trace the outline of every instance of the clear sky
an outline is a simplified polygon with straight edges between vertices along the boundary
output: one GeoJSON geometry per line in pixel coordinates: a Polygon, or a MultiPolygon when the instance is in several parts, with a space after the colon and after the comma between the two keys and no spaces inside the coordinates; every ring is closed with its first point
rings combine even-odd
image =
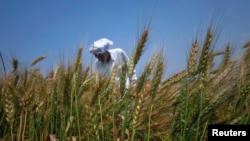
{"type": "Polygon", "coordinates": [[[149,0],[21,0],[0,0],[0,49],[6,62],[10,64],[11,58],[14,57],[18,59],[22,67],[28,66],[33,60],[44,54],[47,58],[42,62],[38,66],[43,68],[44,71],[48,71],[55,67],[58,63],[63,54],[72,58],[79,46],[83,44],[84,48],[83,60],[85,64],[90,64],[91,60],[91,55],[88,50],[92,42],[101,38],[105,37],[113,41],[114,45],[109,48],[122,48],[130,55],[134,48],[139,35],[145,25],[149,23],[150,38],[145,51],[136,69],[139,74],[148,60],[155,51],[163,46],[166,59],[166,75],[170,75],[185,68],[187,63],[187,53],[191,46],[191,43],[197,35],[202,35],[213,17],[215,27],[222,29],[219,38],[218,46],[222,48],[230,41],[235,48],[240,48],[244,43],[250,39],[250,0],[149,0]]]}

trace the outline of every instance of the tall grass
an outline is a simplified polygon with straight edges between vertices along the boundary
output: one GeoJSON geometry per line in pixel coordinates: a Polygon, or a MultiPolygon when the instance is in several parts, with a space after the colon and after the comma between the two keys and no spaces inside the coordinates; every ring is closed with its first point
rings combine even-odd
{"type": "Polygon", "coordinates": [[[2,75],[0,79],[0,139],[13,141],[19,140],[99,140],[107,141],[128,140],[207,140],[207,126],[210,124],[250,124],[250,111],[249,107],[250,75],[250,54],[249,41],[242,48],[246,51],[238,61],[232,58],[231,45],[226,46],[224,51],[213,51],[217,48],[212,46],[214,41],[214,31],[209,27],[203,43],[196,40],[190,46],[191,49],[186,69],[174,75],[164,79],[164,59],[160,52],[156,52],[145,66],[144,71],[139,75],[135,85],[128,88],[125,87],[126,76],[131,76],[134,68],[139,62],[148,38],[149,31],[146,27],[139,40],[135,51],[131,57],[129,66],[123,66],[121,76],[120,83],[115,80],[117,66],[113,69],[110,78],[106,79],[90,73],[90,66],[83,68],[82,59],[83,61],[82,52],[84,48],[80,47],[75,57],[74,63],[67,66],[63,64],[58,65],[56,69],[51,71],[48,76],[44,76],[40,70],[32,67],[41,61],[46,58],[42,56],[35,60],[30,67],[23,70],[18,69],[18,60],[13,59],[13,71],[2,75]],[[216,56],[222,56],[223,58],[219,65],[214,66],[216,56]]]}

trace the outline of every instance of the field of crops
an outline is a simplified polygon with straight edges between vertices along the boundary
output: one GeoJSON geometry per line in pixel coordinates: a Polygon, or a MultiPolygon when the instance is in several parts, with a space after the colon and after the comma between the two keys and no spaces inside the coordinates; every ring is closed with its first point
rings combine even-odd
{"type": "MultiPolygon", "coordinates": [[[[21,140],[38,141],[46,140],[53,141],[57,140],[61,141],[65,140],[74,141],[87,140],[92,141],[155,140],[174,141],[176,140],[187,141],[207,140],[207,127],[211,124],[250,124],[250,47],[250,43],[248,40],[241,48],[244,52],[240,58],[236,60],[232,58],[232,48],[230,43],[221,50],[217,50],[215,42],[215,32],[213,28],[209,27],[201,43],[198,39],[190,43],[190,52],[188,57],[186,69],[168,78],[164,79],[165,61],[161,52],[156,52],[149,61],[133,86],[125,88],[126,74],[130,77],[135,67],[139,62],[144,50],[145,45],[148,40],[149,29],[145,28],[138,41],[137,46],[130,58],[130,66],[123,66],[120,82],[116,82],[116,69],[114,69],[109,79],[102,78],[95,74],[91,73],[91,68],[82,64],[82,54],[83,48],[79,48],[78,52],[75,56],[75,60],[73,64],[59,64],[55,70],[52,70],[48,76],[44,76],[40,69],[32,67],[44,59],[43,55],[33,62],[30,67],[20,71],[18,60],[14,59],[12,63],[13,71],[1,75],[0,80],[0,140],[17,141],[21,140]],[[214,61],[216,57],[221,57],[222,61],[218,62],[214,61]]],[[[1,71],[4,71],[4,66],[5,62],[1,59],[1,71]]]]}

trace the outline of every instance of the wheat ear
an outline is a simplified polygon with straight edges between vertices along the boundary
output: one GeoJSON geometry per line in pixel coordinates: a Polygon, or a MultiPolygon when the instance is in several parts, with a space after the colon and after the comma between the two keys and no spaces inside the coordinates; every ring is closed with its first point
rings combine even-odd
{"type": "Polygon", "coordinates": [[[222,73],[217,76],[216,77],[213,82],[213,83],[215,86],[218,85],[219,81],[220,83],[222,79],[223,81],[223,77],[224,79],[229,73],[231,71],[235,64],[235,62],[233,62],[226,67],[222,72],[220,72],[222,73]]]}
{"type": "Polygon", "coordinates": [[[204,44],[202,50],[200,57],[198,68],[198,71],[203,71],[203,73],[206,69],[208,61],[209,56],[208,53],[209,55],[209,50],[212,42],[213,32],[212,34],[211,28],[209,28],[206,35],[206,39],[204,44]]]}
{"type": "Polygon", "coordinates": [[[155,53],[150,61],[146,66],[144,69],[143,73],[142,74],[139,78],[137,82],[136,89],[136,93],[139,93],[142,89],[145,84],[146,81],[147,83],[147,79],[154,67],[156,63],[156,62],[159,58],[158,55],[159,57],[159,53],[155,53]]]}
{"type": "Polygon", "coordinates": [[[33,66],[47,57],[43,56],[41,56],[39,57],[35,60],[32,62],[30,66],[33,66]]]}
{"type": "Polygon", "coordinates": [[[18,68],[18,64],[19,64],[17,59],[13,58],[12,62],[13,70],[12,72],[16,72],[18,68]]]}
{"type": "Polygon", "coordinates": [[[137,42],[137,46],[135,52],[133,53],[129,67],[129,76],[131,77],[133,75],[133,71],[141,56],[147,40],[148,40],[148,29],[146,28],[142,34],[140,39],[138,43],[137,42]]]}
{"type": "Polygon", "coordinates": [[[197,58],[198,50],[198,44],[197,40],[193,43],[192,44],[192,49],[190,55],[190,57],[188,63],[188,74],[193,75],[194,75],[195,71],[195,67],[197,58]]]}
{"type": "Polygon", "coordinates": [[[149,93],[151,95],[154,97],[157,90],[161,81],[163,73],[164,73],[164,62],[162,57],[160,57],[157,65],[156,68],[152,83],[151,89],[149,93]]]}
{"type": "Polygon", "coordinates": [[[78,50],[77,55],[75,60],[74,69],[74,73],[78,72],[81,67],[81,59],[82,55],[83,47],[80,47],[78,50]]]}
{"type": "Polygon", "coordinates": [[[222,67],[224,67],[229,63],[231,54],[231,47],[229,43],[226,48],[224,56],[223,63],[222,67]]]}
{"type": "Polygon", "coordinates": [[[188,75],[186,74],[188,74],[186,70],[184,70],[180,72],[176,74],[175,74],[172,76],[168,78],[164,81],[162,83],[158,91],[159,92],[164,90],[169,87],[175,83],[179,82],[180,81],[188,75]]]}
{"type": "Polygon", "coordinates": [[[13,94],[10,89],[11,89],[11,85],[14,85],[12,84],[11,84],[13,80],[11,79],[14,79],[10,76],[6,77],[6,83],[5,83],[6,85],[2,87],[1,92],[5,97],[4,111],[6,112],[6,117],[5,117],[7,122],[10,124],[11,136],[12,140],[14,140],[14,125],[16,110],[15,105],[13,101],[13,94]]]}
{"type": "Polygon", "coordinates": [[[125,90],[126,86],[127,72],[128,68],[127,64],[123,64],[125,65],[122,65],[121,72],[122,70],[121,74],[120,81],[119,85],[120,83],[119,91],[120,89],[120,94],[122,97],[126,94],[125,93],[126,88],[125,90]]]}

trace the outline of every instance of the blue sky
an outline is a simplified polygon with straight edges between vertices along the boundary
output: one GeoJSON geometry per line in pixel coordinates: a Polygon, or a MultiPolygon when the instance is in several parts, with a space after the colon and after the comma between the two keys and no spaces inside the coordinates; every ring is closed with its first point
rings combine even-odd
{"type": "Polygon", "coordinates": [[[84,46],[83,62],[90,65],[91,59],[91,55],[88,50],[92,42],[101,38],[105,37],[113,41],[114,45],[109,48],[122,48],[130,55],[134,48],[140,32],[150,19],[150,27],[149,25],[150,36],[148,44],[139,64],[136,68],[139,75],[145,64],[150,58],[153,52],[154,52],[163,46],[166,62],[166,75],[171,75],[185,68],[187,63],[186,62],[191,43],[198,34],[201,38],[213,17],[214,18],[213,25],[223,30],[219,35],[218,48],[223,48],[229,40],[236,49],[241,47],[244,43],[250,39],[250,0],[194,0],[190,1],[184,0],[80,0],[68,1],[58,0],[0,0],[0,49],[9,67],[12,56],[19,60],[21,67],[27,66],[34,60],[41,55],[45,55],[46,59],[38,65],[46,72],[54,68],[62,56],[67,56],[72,59],[76,51],[80,45],[84,46]]]}

